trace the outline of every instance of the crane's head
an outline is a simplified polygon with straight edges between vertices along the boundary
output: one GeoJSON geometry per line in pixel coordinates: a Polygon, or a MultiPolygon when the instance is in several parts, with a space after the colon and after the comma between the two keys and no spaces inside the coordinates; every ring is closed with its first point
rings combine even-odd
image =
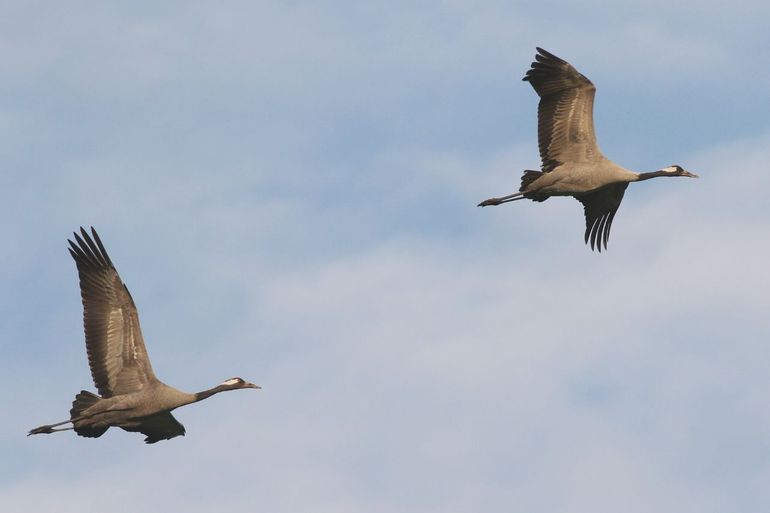
{"type": "Polygon", "coordinates": [[[250,388],[261,389],[260,385],[256,385],[245,381],[239,377],[235,377],[222,382],[217,388],[221,388],[224,390],[232,390],[244,388],[250,388]]]}
{"type": "Polygon", "coordinates": [[[668,167],[660,169],[660,172],[665,173],[671,176],[682,176],[694,178],[700,177],[697,174],[691,173],[683,169],[681,166],[675,164],[668,167]]]}

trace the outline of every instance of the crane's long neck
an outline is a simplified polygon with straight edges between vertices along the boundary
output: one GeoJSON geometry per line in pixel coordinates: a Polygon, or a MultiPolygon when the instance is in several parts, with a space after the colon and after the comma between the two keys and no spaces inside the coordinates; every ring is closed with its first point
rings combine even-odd
{"type": "Polygon", "coordinates": [[[210,389],[195,393],[193,402],[197,402],[208,398],[220,392],[233,389],[222,385],[217,386],[210,389]]]}
{"type": "Polygon", "coordinates": [[[210,389],[195,393],[196,394],[190,394],[191,402],[198,402],[220,392],[248,388],[252,388],[257,389],[261,388],[260,386],[246,382],[240,378],[232,378],[210,389]]]}
{"type": "Polygon", "coordinates": [[[636,181],[642,181],[657,177],[666,176],[676,176],[669,172],[661,170],[643,173],[637,173],[636,181]]]}

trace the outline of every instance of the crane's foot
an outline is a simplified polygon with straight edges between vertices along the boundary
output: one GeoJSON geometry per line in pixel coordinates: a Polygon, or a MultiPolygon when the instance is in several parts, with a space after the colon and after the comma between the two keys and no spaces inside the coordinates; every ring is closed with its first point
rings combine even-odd
{"type": "Polygon", "coordinates": [[[66,420],[68,421],[64,421],[50,425],[45,425],[35,428],[28,432],[27,436],[38,434],[48,434],[60,431],[69,430],[74,429],[74,427],[54,429],[57,427],[72,422],[71,420],[66,420]]]}
{"type": "Polygon", "coordinates": [[[38,434],[47,434],[52,433],[55,431],[52,425],[44,425],[31,430],[30,430],[27,436],[38,434]]]}
{"type": "Polygon", "coordinates": [[[498,205],[502,203],[502,199],[500,198],[491,198],[486,200],[485,200],[478,204],[477,206],[482,207],[490,206],[494,206],[498,205]]]}

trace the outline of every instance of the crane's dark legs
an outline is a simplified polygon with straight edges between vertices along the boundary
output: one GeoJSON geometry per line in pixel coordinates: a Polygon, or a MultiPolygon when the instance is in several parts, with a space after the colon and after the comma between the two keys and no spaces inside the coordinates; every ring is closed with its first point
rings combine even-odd
{"type": "Polygon", "coordinates": [[[479,207],[491,206],[495,206],[504,203],[524,199],[524,192],[518,192],[513,194],[498,198],[491,198],[484,201],[478,204],[479,207]]]}
{"type": "Polygon", "coordinates": [[[60,428],[53,428],[52,425],[45,425],[34,429],[29,432],[27,436],[38,434],[48,434],[61,431],[72,430],[74,429],[74,427],[60,428]]]}
{"type": "Polygon", "coordinates": [[[57,426],[63,425],[72,422],[71,420],[68,420],[57,423],[49,425],[44,425],[33,429],[28,432],[27,436],[38,434],[46,434],[55,432],[60,431],[74,429],[74,427],[65,428],[57,429],[53,429],[57,426]]]}
{"type": "MultiPolygon", "coordinates": [[[[69,423],[75,423],[75,422],[90,418],[105,412],[95,412],[95,413],[87,415],[80,416],[73,419],[68,420],[53,424],[40,426],[29,431],[28,436],[36,434],[47,434],[59,431],[71,430],[75,428],[73,427],[56,429],[53,428],[69,423]]],[[[116,409],[111,411],[123,411],[127,409],[116,409]]]]}
{"type": "Polygon", "coordinates": [[[120,411],[127,411],[132,408],[111,408],[103,411],[99,411],[86,415],[82,415],[68,420],[53,424],[40,426],[29,431],[28,436],[36,434],[47,434],[55,432],[75,429],[74,424],[76,422],[94,417],[98,415],[108,413],[120,411]],[[73,427],[66,428],[54,429],[56,427],[62,425],[73,422],[73,427]]]}

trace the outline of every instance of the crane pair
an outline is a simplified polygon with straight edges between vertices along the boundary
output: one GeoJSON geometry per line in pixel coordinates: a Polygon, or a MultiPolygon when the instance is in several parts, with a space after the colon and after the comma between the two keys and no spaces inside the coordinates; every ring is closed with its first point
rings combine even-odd
{"type": "MultiPolygon", "coordinates": [[[[84,437],[99,437],[110,427],[119,427],[127,431],[143,433],[148,444],[185,434],[185,429],[171,414],[172,410],[207,398],[219,392],[260,387],[235,376],[210,389],[196,393],[183,392],[160,381],[153,372],[140,329],[137,309],[129,292],[119,275],[93,226],[90,234],[83,228],[69,242],[69,250],[77,266],[84,313],[84,326],[89,366],[99,395],[84,391],[76,395],[67,421],[36,427],[28,435],[71,430],[84,437]]],[[[503,197],[487,199],[478,205],[484,207],[525,199],[541,202],[552,196],[573,196],[583,204],[586,222],[585,241],[594,249],[606,248],[612,223],[629,183],[665,176],[698,177],[676,164],[652,172],[636,173],[619,166],[602,155],[597,145],[593,122],[594,85],[567,62],[538,47],[538,54],[523,80],[529,81],[541,99],[538,110],[538,141],[542,163],[541,170],[524,170],[519,191],[503,197]]]]}

